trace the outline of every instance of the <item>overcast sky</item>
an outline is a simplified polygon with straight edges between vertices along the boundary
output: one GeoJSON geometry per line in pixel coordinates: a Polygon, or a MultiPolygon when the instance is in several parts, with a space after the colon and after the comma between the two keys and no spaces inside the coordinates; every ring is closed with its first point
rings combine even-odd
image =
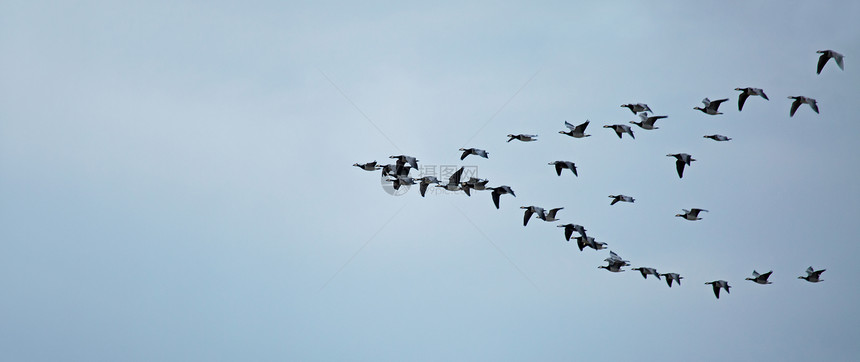
{"type": "Polygon", "coordinates": [[[860,3],[852,1],[608,2],[593,5],[435,2],[410,5],[382,2],[73,2],[3,1],[0,7],[0,352],[8,361],[561,360],[854,360],[860,351],[858,244],[860,189],[860,128],[855,107],[860,96],[860,3]],[[422,167],[471,166],[493,186],[510,185],[518,196],[503,195],[497,211],[488,192],[419,195],[415,186],[399,197],[385,193],[378,174],[350,166],[399,154],[415,155],[422,167]],[[609,250],[580,252],[555,224],[534,220],[523,228],[521,206],[563,207],[560,223],[578,223],[632,264],[683,275],[682,286],[598,269],[609,250]],[[662,119],[651,132],[634,127],[635,141],[601,127],[639,119],[620,104],[646,102],[662,119]],[[846,54],[844,72],[831,61],[819,76],[814,72],[821,48],[846,54]],[[751,97],[738,113],[736,87],[762,87],[771,100],[751,97]],[[574,139],[560,134],[565,120],[577,124],[589,119],[588,138],[574,139]],[[713,117],[692,109],[704,98],[730,98],[713,117]],[[670,154],[681,151],[697,159],[679,180],[670,154]],[[790,118],[790,96],[816,97],[821,114],[804,105],[790,118]],[[579,174],[557,176],[548,161],[575,161],[579,174]],[[818,285],[797,279],[808,266],[827,269],[818,285]],[[717,300],[705,282],[726,279],[733,288],[717,300]],[[672,215],[693,207],[711,210],[694,223],[672,215]],[[753,270],[774,272],[769,286],[744,280],[753,270]],[[458,158],[463,146],[487,149],[490,158],[458,158]],[[505,142],[509,133],[538,134],[538,142],[505,142]],[[609,205],[609,194],[633,195],[637,202],[609,205]],[[717,143],[701,136],[718,133],[734,139],[717,143]]]}

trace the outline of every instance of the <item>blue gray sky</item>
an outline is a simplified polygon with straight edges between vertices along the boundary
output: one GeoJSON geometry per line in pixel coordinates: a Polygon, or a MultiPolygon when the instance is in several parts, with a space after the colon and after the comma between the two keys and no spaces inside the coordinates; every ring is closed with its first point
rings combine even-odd
{"type": "Polygon", "coordinates": [[[399,4],[384,2],[77,2],[5,1],[0,4],[0,341],[4,359],[19,361],[408,360],[853,360],[860,351],[857,278],[860,130],[855,108],[860,92],[860,31],[857,2],[613,2],[605,4],[458,2],[399,4]],[[512,185],[518,197],[503,196],[498,211],[487,193],[419,196],[416,187],[396,198],[383,191],[378,175],[350,166],[399,154],[415,155],[423,165],[471,165],[493,185],[512,185]],[[684,275],[683,285],[673,287],[631,271],[616,274],[597,269],[609,252],[577,249],[554,225],[535,220],[523,228],[520,206],[563,207],[561,221],[581,224],[632,264],[684,275]],[[637,120],[621,103],[644,102],[664,118],[653,132],[635,129],[636,140],[621,139],[600,126],[637,120]],[[834,49],[846,55],[844,72],[831,63],[817,76],[815,70],[819,49],[834,49]],[[739,114],[735,87],[763,87],[771,101],[752,97],[739,114]],[[692,109],[704,98],[730,98],[719,116],[708,116],[692,109]],[[790,119],[788,95],[816,97],[822,113],[803,107],[790,119]],[[667,153],[688,152],[697,159],[680,180],[667,153]],[[590,138],[574,139],[559,134],[565,120],[578,124],[588,119],[590,138]],[[556,176],[548,161],[574,160],[581,176],[556,176]],[[692,206],[708,209],[702,221],[688,222],[672,215],[692,206]],[[808,266],[828,269],[819,285],[797,280],[808,266]],[[733,292],[715,300],[707,280],[729,280],[733,292]],[[743,280],[754,270],[775,270],[767,287],[743,280]],[[538,143],[505,142],[507,133],[538,133],[538,143]],[[463,146],[487,149],[491,157],[458,159],[463,146]],[[635,196],[636,203],[609,206],[609,194],[635,196]],[[734,138],[721,144],[701,137],[715,132],[734,138]]]}

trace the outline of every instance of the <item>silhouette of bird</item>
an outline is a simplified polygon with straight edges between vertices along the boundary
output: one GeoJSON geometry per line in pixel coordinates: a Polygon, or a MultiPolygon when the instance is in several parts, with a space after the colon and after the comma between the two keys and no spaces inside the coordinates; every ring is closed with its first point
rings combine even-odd
{"type": "Polygon", "coordinates": [[[817,69],[817,74],[820,74],[823,68],[830,58],[834,59],[838,67],[842,70],[844,70],[843,63],[843,55],[835,51],[831,50],[820,50],[815,52],[822,54],[819,58],[817,69]]]}

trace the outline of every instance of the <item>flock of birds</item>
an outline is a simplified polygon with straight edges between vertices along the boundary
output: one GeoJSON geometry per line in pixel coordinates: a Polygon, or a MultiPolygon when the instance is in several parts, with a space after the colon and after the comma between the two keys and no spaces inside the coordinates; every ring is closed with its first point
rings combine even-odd
{"type": "MultiPolygon", "coordinates": [[[[470,197],[472,190],[489,190],[495,208],[500,209],[500,196],[508,194],[516,198],[514,191],[510,186],[504,185],[493,187],[487,186],[490,180],[471,177],[467,180],[463,179],[464,166],[449,176],[446,184],[442,184],[434,175],[417,178],[410,177],[410,171],[418,168],[418,158],[406,155],[389,156],[396,160],[394,164],[379,165],[376,161],[353,165],[367,171],[381,170],[382,174],[395,190],[405,185],[419,184],[420,194],[423,198],[430,184],[453,192],[462,191],[470,197]]],[[[564,237],[567,242],[573,237],[581,251],[587,247],[597,250],[605,249],[608,244],[596,241],[594,237],[588,236],[585,226],[569,223],[556,226],[564,229],[564,237]],[[575,231],[579,236],[573,236],[575,231]]],[[[640,117],[641,122],[629,121],[644,130],[656,130],[655,122],[668,116],[653,116],[653,111],[646,103],[621,104],[640,117]]],[[[523,226],[527,226],[533,216],[547,222],[559,221],[557,215],[564,207],[553,208],[548,211],[541,207],[532,205],[519,207],[524,210],[523,226]]],[[[650,274],[659,279],[664,278],[670,288],[674,282],[680,285],[683,278],[679,273],[659,273],[655,268],[642,266],[630,269],[640,272],[645,280],[650,274]]],[[[597,267],[614,273],[626,271],[622,267],[631,266],[629,261],[623,259],[613,251],[609,251],[609,257],[603,260],[608,264],[597,267]]],[[[832,58],[840,69],[844,69],[842,54],[832,50],[820,50],[816,74],[820,74],[827,62],[832,58]]],[[[738,110],[742,111],[745,102],[752,96],[759,96],[765,100],[769,100],[763,89],[748,87],[734,89],[741,92],[738,98],[738,110]]],[[[575,138],[583,138],[592,136],[585,131],[591,121],[586,121],[576,126],[566,121],[563,124],[569,129],[558,133],[575,138]]],[[[815,113],[820,113],[815,99],[804,96],[789,96],[793,101],[789,113],[792,118],[802,104],[808,104],[815,113]]],[[[679,178],[683,178],[685,167],[689,167],[695,159],[688,153],[667,154],[675,159],[676,171],[679,178]]],[[[709,115],[722,115],[718,107],[729,98],[713,100],[703,98],[704,107],[693,108],[709,115]]],[[[574,162],[560,160],[548,163],[554,168],[559,177],[566,168],[578,177],[577,169],[574,162]]],[[[620,139],[626,134],[635,139],[632,127],[623,124],[603,125],[603,127],[612,129],[620,139]]],[[[689,221],[701,220],[700,213],[709,211],[701,208],[692,208],[675,215],[689,221]]],[[[461,148],[460,161],[471,155],[489,159],[489,153],[485,150],[476,148],[461,148]]],[[[797,277],[812,283],[822,282],[821,275],[826,269],[816,270],[810,266],[806,271],[807,275],[797,277]]],[[[731,287],[726,280],[714,280],[704,284],[712,286],[715,296],[719,300],[721,288],[729,293],[731,287]]],[[[773,272],[759,273],[753,269],[752,276],[745,279],[762,285],[773,284],[768,280],[773,272]]],[[[508,142],[515,140],[523,142],[536,142],[539,136],[531,134],[507,134],[508,142]]],[[[635,203],[633,196],[620,195],[608,195],[612,199],[610,206],[620,202],[635,203]]],[[[718,141],[729,141],[731,138],[718,134],[703,136],[718,141]]]]}

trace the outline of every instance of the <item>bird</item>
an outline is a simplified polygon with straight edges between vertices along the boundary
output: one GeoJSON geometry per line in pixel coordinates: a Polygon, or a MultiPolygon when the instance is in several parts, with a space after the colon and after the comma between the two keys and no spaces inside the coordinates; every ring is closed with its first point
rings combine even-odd
{"type": "Polygon", "coordinates": [[[559,131],[560,134],[565,134],[575,138],[582,138],[591,136],[584,133],[590,121],[588,120],[583,123],[579,125],[575,126],[566,121],[565,122],[565,126],[569,128],[568,132],[563,131],[559,131]]]}
{"type": "Polygon", "coordinates": [[[757,271],[753,270],[752,274],[752,278],[745,278],[745,280],[749,280],[759,284],[772,284],[772,282],[769,282],[768,279],[772,273],[772,271],[763,274],[759,274],[757,271]]]}
{"type": "Polygon", "coordinates": [[[726,289],[726,293],[730,293],[730,287],[728,283],[724,280],[718,280],[716,281],[708,282],[704,283],[707,285],[708,284],[712,285],[714,293],[717,299],[719,299],[720,288],[726,289]]]}
{"type": "Polygon", "coordinates": [[[815,52],[822,54],[819,58],[817,69],[817,74],[820,74],[823,68],[830,58],[834,59],[838,67],[842,70],[844,70],[843,63],[843,55],[835,51],[831,50],[820,50],[815,52]]]}
{"type": "Polygon", "coordinates": [[[554,165],[558,176],[561,176],[562,169],[570,169],[573,173],[574,175],[578,177],[577,169],[576,168],[575,163],[568,161],[556,161],[548,163],[550,165],[554,165]]]}
{"type": "Polygon", "coordinates": [[[691,155],[684,153],[680,153],[676,154],[667,154],[667,157],[676,157],[676,169],[680,179],[681,177],[682,179],[685,166],[690,166],[692,162],[697,160],[693,159],[691,155]]]}
{"type": "Polygon", "coordinates": [[[469,180],[461,183],[461,187],[464,192],[470,197],[470,190],[474,189],[475,190],[486,190],[486,186],[489,180],[472,177],[471,176],[469,180]]]}
{"type": "Polygon", "coordinates": [[[583,235],[575,238],[580,251],[583,251],[585,247],[590,247],[595,250],[600,250],[605,249],[608,243],[602,242],[596,242],[595,238],[583,235]]]}
{"type": "Polygon", "coordinates": [[[382,166],[378,166],[376,161],[374,161],[363,164],[356,163],[352,166],[355,166],[367,171],[373,171],[382,168],[382,166]]]}
{"type": "Polygon", "coordinates": [[[506,142],[510,142],[515,139],[525,142],[536,141],[538,136],[537,135],[523,134],[519,134],[515,135],[513,134],[509,134],[506,136],[510,138],[506,142]]]}
{"type": "Polygon", "coordinates": [[[461,167],[449,177],[448,183],[444,185],[440,184],[437,184],[436,187],[440,187],[444,188],[449,191],[457,191],[462,190],[460,183],[460,179],[464,169],[464,167],[461,167]]]}
{"type": "Polygon", "coordinates": [[[679,286],[681,285],[681,279],[683,279],[683,277],[676,273],[665,273],[660,275],[664,276],[667,283],[670,288],[672,287],[672,280],[676,281],[679,286]]]}
{"type": "Polygon", "coordinates": [[[635,114],[639,112],[652,112],[652,111],[648,105],[643,103],[639,103],[635,104],[624,104],[620,106],[622,107],[626,107],[629,109],[635,114]]]}
{"type": "Polygon", "coordinates": [[[808,282],[817,283],[823,280],[819,278],[821,277],[819,276],[827,269],[816,270],[818,271],[814,270],[811,266],[806,270],[807,276],[799,276],[798,279],[804,279],[808,281],[808,282]]]}
{"type": "Polygon", "coordinates": [[[723,135],[717,134],[713,134],[715,135],[706,135],[702,137],[704,138],[708,138],[712,139],[716,141],[728,141],[732,139],[728,137],[723,135]]]}
{"type": "Polygon", "coordinates": [[[621,264],[624,266],[630,265],[628,260],[624,260],[617,255],[617,254],[612,251],[610,251],[610,256],[603,260],[611,263],[613,262],[617,262],[621,264]]]}
{"type": "Polygon", "coordinates": [[[500,195],[506,194],[510,194],[515,197],[517,197],[511,187],[504,185],[496,187],[487,187],[492,191],[491,195],[496,208],[499,209],[499,201],[500,195]]]}
{"type": "Polygon", "coordinates": [[[434,183],[438,185],[441,182],[434,176],[425,176],[419,179],[420,182],[419,187],[420,194],[423,198],[424,197],[429,184],[434,183]]]}
{"type": "Polygon", "coordinates": [[[633,268],[630,270],[636,270],[640,271],[641,275],[646,279],[649,274],[654,275],[658,280],[660,279],[660,275],[655,268],[645,267],[641,267],[637,268],[633,268]]]}
{"type": "Polygon", "coordinates": [[[720,112],[719,113],[718,109],[721,103],[726,101],[729,99],[721,99],[712,101],[707,98],[703,98],[702,102],[705,106],[704,108],[698,107],[694,107],[694,109],[699,110],[707,114],[712,115],[724,114],[720,112]]]}
{"type": "Polygon", "coordinates": [[[566,229],[564,229],[565,237],[566,241],[569,241],[574,231],[578,232],[581,236],[585,237],[586,235],[586,230],[583,226],[575,224],[565,224],[563,225],[557,225],[557,227],[562,227],[566,229]]]}
{"type": "Polygon", "coordinates": [[[739,111],[742,111],[743,106],[748,97],[753,96],[760,96],[766,100],[770,100],[761,88],[745,87],[747,88],[735,88],[736,91],[741,91],[738,100],[738,107],[739,111]]]}
{"type": "Polygon", "coordinates": [[[626,125],[614,124],[616,125],[605,125],[602,127],[607,128],[612,128],[616,133],[620,140],[621,137],[622,139],[622,134],[625,133],[630,134],[631,138],[635,139],[635,137],[630,127],[626,125]]]}
{"type": "Polygon", "coordinates": [[[458,150],[463,151],[463,153],[460,158],[460,160],[464,160],[468,155],[476,155],[484,158],[488,158],[488,152],[485,150],[474,148],[461,148],[458,150]]]}
{"type": "Polygon", "coordinates": [[[817,101],[813,98],[802,96],[789,96],[788,99],[795,99],[792,103],[790,113],[790,117],[794,117],[793,116],[802,103],[808,104],[812,108],[815,113],[819,113],[819,109],[817,105],[817,101]]]}
{"type": "Polygon", "coordinates": [[[647,112],[638,113],[642,122],[629,121],[629,123],[637,125],[643,129],[650,130],[657,129],[660,127],[655,127],[654,124],[659,119],[667,118],[667,116],[648,116],[647,112]]]}
{"type": "Polygon", "coordinates": [[[417,163],[418,161],[415,157],[404,155],[397,155],[395,156],[389,156],[391,157],[389,158],[396,159],[396,164],[399,168],[400,167],[407,163],[413,168],[417,169],[418,167],[417,163]]]}
{"type": "Polygon", "coordinates": [[[393,179],[389,179],[385,180],[388,181],[393,182],[393,185],[392,185],[395,190],[399,190],[399,188],[403,185],[411,185],[415,184],[415,180],[411,177],[401,175],[397,175],[393,179]]]}
{"type": "Polygon", "coordinates": [[[525,210],[524,214],[523,225],[526,226],[533,214],[537,214],[538,218],[545,219],[546,217],[545,211],[543,208],[535,206],[521,206],[520,208],[525,210]]]}
{"type": "Polygon", "coordinates": [[[550,222],[557,221],[560,219],[556,218],[556,214],[561,210],[565,208],[561,207],[560,208],[556,208],[550,209],[548,213],[542,219],[545,221],[550,222]]]}
{"type": "Polygon", "coordinates": [[[610,198],[614,198],[613,199],[610,205],[613,205],[620,201],[628,202],[632,203],[636,201],[635,200],[634,198],[629,196],[618,194],[620,195],[609,195],[610,198]]]}
{"type": "Polygon", "coordinates": [[[685,209],[681,210],[685,213],[683,214],[678,214],[674,215],[677,217],[681,217],[687,220],[693,221],[703,219],[698,217],[698,214],[703,211],[708,213],[708,210],[701,209],[697,208],[694,208],[689,210],[685,209]]]}
{"type": "Polygon", "coordinates": [[[598,268],[602,268],[607,270],[611,272],[622,272],[626,270],[621,269],[624,265],[623,263],[611,261],[605,266],[598,266],[598,268]]]}

